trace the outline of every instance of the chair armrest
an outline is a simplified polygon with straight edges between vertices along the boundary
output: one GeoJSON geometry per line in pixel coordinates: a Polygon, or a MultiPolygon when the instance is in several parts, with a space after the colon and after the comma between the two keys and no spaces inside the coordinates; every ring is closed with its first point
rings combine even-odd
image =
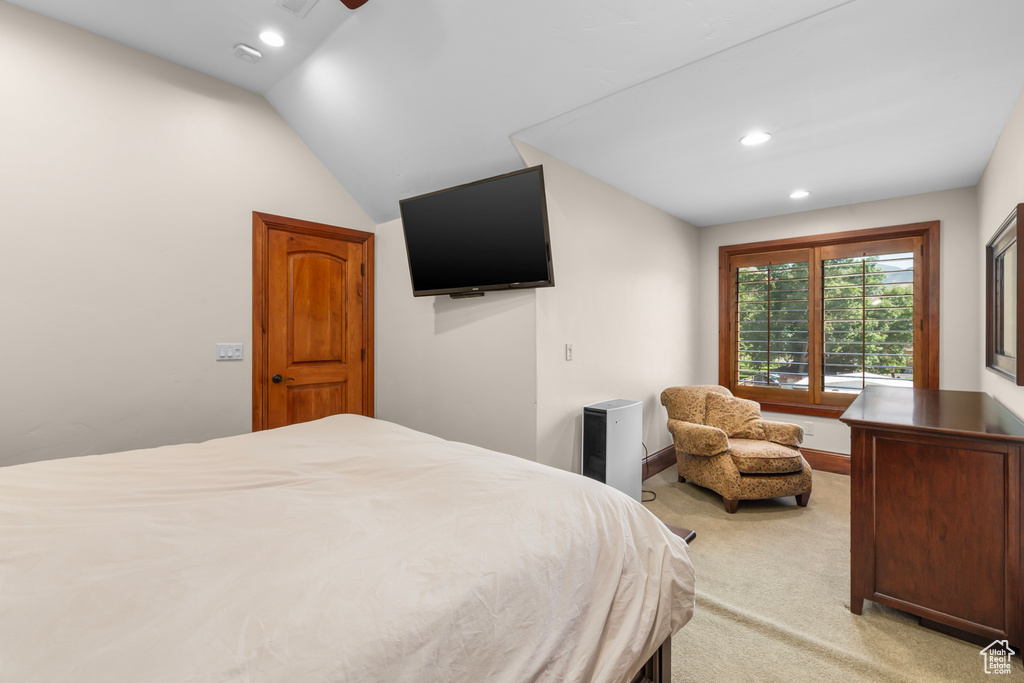
{"type": "Polygon", "coordinates": [[[729,447],[728,437],[724,431],[719,428],[691,423],[673,419],[668,419],[668,430],[673,434],[676,448],[688,454],[704,456],[712,456],[727,451],[729,447]]]}
{"type": "Polygon", "coordinates": [[[763,420],[761,422],[765,432],[767,440],[779,444],[794,447],[798,447],[802,442],[804,434],[802,427],[796,424],[776,422],[763,420]]]}

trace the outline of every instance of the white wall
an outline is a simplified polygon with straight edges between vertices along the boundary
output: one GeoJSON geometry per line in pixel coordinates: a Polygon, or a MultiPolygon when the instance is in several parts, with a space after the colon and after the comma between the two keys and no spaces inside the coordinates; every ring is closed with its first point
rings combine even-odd
{"type": "Polygon", "coordinates": [[[0,1],[0,205],[3,209],[3,263],[0,269],[0,319],[5,391],[0,399],[0,465],[196,440],[249,431],[251,423],[251,212],[255,210],[373,231],[374,224],[262,97],[0,1]],[[245,342],[245,362],[214,362],[217,341],[245,342]]]}
{"type": "Polygon", "coordinates": [[[534,149],[515,142],[526,165],[544,164],[555,282],[555,287],[516,292],[489,292],[483,298],[459,300],[442,297],[413,298],[400,219],[376,226],[377,416],[441,436],[511,453],[571,471],[579,467],[579,421],[585,404],[612,398],[631,398],[644,402],[644,438],[651,453],[672,443],[658,395],[667,386],[690,383],[696,372],[696,338],[692,323],[697,308],[696,229],[534,149]],[[574,361],[565,361],[565,343],[574,344],[574,361]]]}
{"type": "MultiPolygon", "coordinates": [[[[979,270],[977,235],[977,201],[975,188],[958,189],[702,228],[700,235],[700,268],[701,298],[699,318],[701,383],[718,384],[718,250],[720,246],[936,220],[940,220],[940,388],[975,391],[979,389],[977,368],[984,362],[975,330],[984,322],[977,304],[981,278],[979,270]]],[[[814,435],[805,436],[804,445],[810,448],[848,454],[850,450],[849,429],[836,419],[766,412],[765,418],[813,425],[814,435]]]]}
{"type": "MultiPolygon", "coordinates": [[[[979,225],[976,250],[976,259],[979,272],[979,283],[983,285],[984,271],[985,246],[1018,203],[1024,203],[1024,95],[1022,95],[1012,112],[991,156],[978,187],[979,225]]],[[[1024,420],[1024,387],[1017,387],[1014,383],[995,373],[984,368],[984,355],[985,342],[984,317],[981,317],[975,331],[976,341],[981,351],[979,369],[981,390],[987,392],[1020,418],[1024,420]]],[[[985,288],[981,285],[976,293],[975,305],[979,310],[984,311],[985,301],[985,288]]],[[[1022,235],[1020,222],[1018,224],[1018,238],[1022,235]]],[[[1018,348],[1018,358],[1022,357],[1023,350],[1018,348]]],[[[1018,360],[1019,367],[1024,364],[1018,360]]]]}
{"type": "Polygon", "coordinates": [[[535,291],[489,292],[481,298],[455,299],[445,296],[414,297],[400,219],[377,226],[375,241],[376,376],[377,417],[449,439],[466,442],[530,459],[536,459],[536,417],[535,291]]]}
{"type": "Polygon", "coordinates": [[[579,470],[581,406],[615,397],[643,401],[643,439],[650,453],[672,444],[665,410],[660,403],[660,393],[666,387],[692,383],[696,376],[697,342],[694,320],[697,313],[697,229],[542,152],[516,140],[515,145],[527,165],[544,165],[556,287],[537,291],[537,460],[564,469],[579,470]],[[565,344],[573,344],[574,360],[565,361],[565,344]]]}

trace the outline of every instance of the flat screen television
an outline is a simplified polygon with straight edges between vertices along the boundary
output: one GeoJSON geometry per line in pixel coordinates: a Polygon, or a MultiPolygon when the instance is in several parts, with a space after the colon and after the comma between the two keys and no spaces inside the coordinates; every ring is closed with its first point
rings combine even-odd
{"type": "Polygon", "coordinates": [[[482,295],[487,291],[554,286],[542,166],[537,166],[403,200],[400,205],[414,296],[450,294],[453,298],[482,295]]]}

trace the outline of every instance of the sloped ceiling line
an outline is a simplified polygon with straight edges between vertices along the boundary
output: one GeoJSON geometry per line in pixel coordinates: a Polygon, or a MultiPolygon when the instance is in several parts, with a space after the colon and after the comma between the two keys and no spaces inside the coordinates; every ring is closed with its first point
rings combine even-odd
{"type": "Polygon", "coordinates": [[[297,19],[266,0],[89,0],[12,0],[15,4],[262,94],[378,224],[398,217],[398,200],[522,167],[508,134],[693,225],[702,226],[975,184],[1024,84],[1024,44],[1016,33],[1024,21],[1024,1],[1010,0],[574,0],[485,3],[474,0],[374,0],[352,12],[336,1],[317,2],[305,19],[297,19]],[[283,48],[261,47],[263,59],[252,65],[230,55],[236,43],[253,44],[265,29],[277,30],[287,41],[283,48]],[[774,139],[760,148],[740,148],[736,140],[755,126],[771,131],[774,139]],[[812,193],[797,203],[787,195],[799,186],[812,193]]]}

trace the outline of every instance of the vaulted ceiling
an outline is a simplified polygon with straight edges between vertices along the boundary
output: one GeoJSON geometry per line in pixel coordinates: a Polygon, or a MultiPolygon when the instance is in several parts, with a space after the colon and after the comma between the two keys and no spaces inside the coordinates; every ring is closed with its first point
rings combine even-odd
{"type": "Polygon", "coordinates": [[[1019,0],[483,0],[373,0],[352,12],[336,0],[317,0],[303,19],[265,0],[11,0],[16,4],[262,94],[378,223],[398,217],[398,199],[521,168],[522,164],[510,141],[512,136],[678,217],[700,226],[976,184],[1024,83],[1024,3],[1019,0]],[[755,129],[770,131],[773,139],[757,148],[738,145],[739,137],[755,129]],[[250,64],[231,54],[239,42],[261,50],[263,59],[250,64]],[[278,49],[261,44],[258,34],[275,29],[287,43],[278,49]],[[795,189],[809,189],[810,197],[797,201],[787,197],[795,189]]]}

